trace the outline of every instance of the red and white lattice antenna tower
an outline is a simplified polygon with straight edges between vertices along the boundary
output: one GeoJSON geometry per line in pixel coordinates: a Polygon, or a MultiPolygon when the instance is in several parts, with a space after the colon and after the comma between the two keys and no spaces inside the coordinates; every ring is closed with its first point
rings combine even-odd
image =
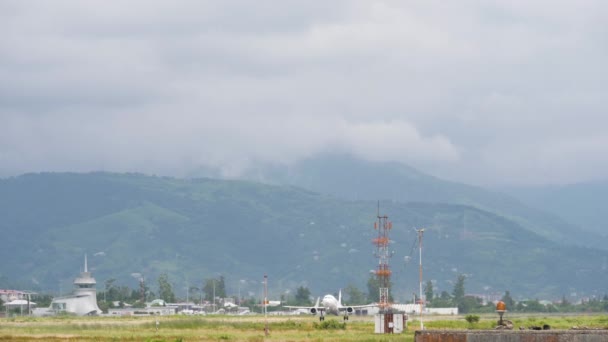
{"type": "Polygon", "coordinates": [[[389,233],[392,228],[392,223],[388,221],[388,215],[381,216],[379,212],[379,202],[378,207],[377,220],[374,224],[374,229],[378,231],[377,237],[372,240],[374,245],[376,245],[376,251],[375,255],[378,259],[378,265],[375,272],[379,285],[379,303],[380,310],[386,310],[390,307],[389,298],[389,291],[391,272],[389,265],[389,259],[392,255],[389,249],[389,233]]]}

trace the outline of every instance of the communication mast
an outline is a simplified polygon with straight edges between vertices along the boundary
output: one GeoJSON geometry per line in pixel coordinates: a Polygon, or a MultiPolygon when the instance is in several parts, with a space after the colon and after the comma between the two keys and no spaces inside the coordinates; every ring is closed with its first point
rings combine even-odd
{"type": "Polygon", "coordinates": [[[425,229],[421,228],[416,230],[418,235],[419,253],[419,294],[420,316],[420,329],[424,329],[422,318],[423,303],[424,303],[422,295],[422,244],[423,236],[425,229]]]}
{"type": "Polygon", "coordinates": [[[390,308],[389,299],[389,291],[391,272],[389,265],[389,259],[391,256],[389,249],[389,233],[392,228],[392,223],[388,219],[388,215],[381,216],[379,212],[379,203],[378,205],[377,220],[374,224],[374,229],[378,231],[377,237],[372,240],[374,245],[376,245],[376,251],[375,255],[378,259],[378,265],[375,272],[379,285],[379,306],[381,311],[386,311],[390,308]]]}
{"type": "Polygon", "coordinates": [[[375,272],[377,280],[379,284],[379,299],[378,303],[379,309],[379,313],[375,315],[375,333],[402,333],[407,316],[405,316],[403,312],[395,311],[389,302],[389,291],[391,272],[389,265],[389,258],[393,255],[389,248],[389,233],[392,228],[392,223],[388,219],[388,215],[381,216],[378,202],[377,220],[374,224],[374,229],[378,231],[377,237],[372,240],[376,247],[376,251],[375,255],[378,259],[378,265],[375,272]]]}

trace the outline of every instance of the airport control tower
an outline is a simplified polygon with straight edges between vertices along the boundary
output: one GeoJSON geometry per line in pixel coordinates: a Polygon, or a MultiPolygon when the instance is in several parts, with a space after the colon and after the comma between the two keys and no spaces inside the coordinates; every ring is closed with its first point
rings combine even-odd
{"type": "Polygon", "coordinates": [[[84,265],[84,271],[75,279],[73,283],[75,287],[71,295],[54,298],[49,308],[46,308],[34,311],[34,314],[42,316],[48,315],[52,315],[64,312],[81,316],[84,315],[97,315],[102,313],[102,310],[97,306],[96,289],[96,281],[88,270],[87,257],[85,254],[84,265]]]}
{"type": "Polygon", "coordinates": [[[96,289],[96,280],[91,276],[91,272],[88,271],[88,266],[87,257],[85,254],[84,267],[84,271],[75,279],[73,283],[75,287],[74,291],[74,295],[81,296],[81,297],[88,296],[95,309],[100,310],[97,308],[96,289]]]}

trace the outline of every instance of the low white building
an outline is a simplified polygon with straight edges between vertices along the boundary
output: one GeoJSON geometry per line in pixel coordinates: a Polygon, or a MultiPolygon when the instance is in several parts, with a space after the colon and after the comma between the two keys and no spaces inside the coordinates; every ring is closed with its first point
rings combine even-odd
{"type": "Polygon", "coordinates": [[[422,312],[426,314],[447,315],[458,315],[459,311],[458,312],[458,307],[450,307],[446,308],[425,308],[422,312]]]}
{"type": "Polygon", "coordinates": [[[115,316],[139,316],[162,315],[176,315],[176,307],[153,306],[155,307],[137,308],[114,308],[108,309],[108,315],[115,316]]]}
{"type": "Polygon", "coordinates": [[[28,300],[20,299],[16,299],[4,304],[7,310],[13,310],[18,309],[22,315],[24,314],[28,315],[32,312],[30,311],[35,308],[36,305],[37,304],[28,300]]]}
{"type": "MultiPolygon", "coordinates": [[[[458,315],[458,307],[444,308],[434,308],[422,307],[422,314],[427,315],[431,314],[442,315],[458,315]]],[[[420,315],[421,305],[419,304],[393,304],[392,307],[397,310],[402,311],[408,314],[420,315]]]]}
{"type": "Polygon", "coordinates": [[[0,299],[5,302],[8,302],[19,299],[28,299],[28,295],[34,293],[15,290],[5,289],[0,289],[0,299]]]}

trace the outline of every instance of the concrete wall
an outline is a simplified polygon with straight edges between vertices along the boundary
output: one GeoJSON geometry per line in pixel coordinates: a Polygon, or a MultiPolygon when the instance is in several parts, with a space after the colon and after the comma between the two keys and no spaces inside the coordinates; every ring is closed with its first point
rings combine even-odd
{"type": "Polygon", "coordinates": [[[489,341],[496,342],[604,342],[608,341],[608,330],[556,330],[542,331],[528,330],[524,331],[494,330],[463,331],[449,330],[426,330],[424,331],[416,331],[415,336],[415,342],[485,342],[489,341]]]}
{"type": "Polygon", "coordinates": [[[453,307],[455,308],[424,308],[423,313],[426,314],[451,315],[458,315],[459,311],[458,312],[458,307],[453,307]]]}

